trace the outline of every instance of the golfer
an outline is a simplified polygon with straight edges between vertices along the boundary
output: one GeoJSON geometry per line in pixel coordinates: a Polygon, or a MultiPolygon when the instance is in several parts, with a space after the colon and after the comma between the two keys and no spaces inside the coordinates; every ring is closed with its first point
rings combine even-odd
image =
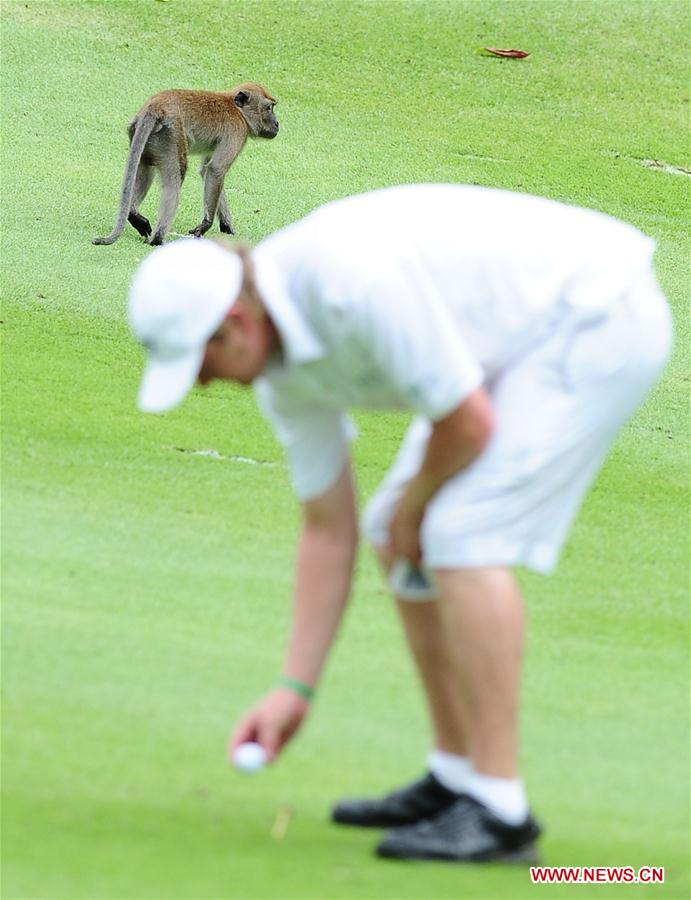
{"type": "Polygon", "coordinates": [[[523,631],[522,599],[512,569],[519,565],[546,575],[553,572],[571,523],[616,434],[644,399],[663,369],[671,344],[670,315],[652,270],[653,241],[635,229],[605,215],[530,196],[477,187],[411,184],[332,202],[271,236],[250,251],[195,239],[175,241],[153,252],[138,269],[131,288],[129,315],[134,332],[149,352],[138,403],[144,411],[161,412],[178,404],[194,384],[223,379],[254,385],[257,400],[287,451],[295,490],[304,507],[297,555],[292,629],[278,683],[237,725],[232,744],[258,740],[273,759],[303,723],[349,595],[359,527],[348,448],[355,432],[348,409],[411,410],[416,414],[393,465],[364,512],[362,528],[387,572],[424,690],[434,731],[424,777],[379,799],[343,800],[332,811],[335,822],[388,829],[377,848],[380,855],[396,858],[529,861],[541,830],[532,816],[517,766],[519,693],[523,631]]]}

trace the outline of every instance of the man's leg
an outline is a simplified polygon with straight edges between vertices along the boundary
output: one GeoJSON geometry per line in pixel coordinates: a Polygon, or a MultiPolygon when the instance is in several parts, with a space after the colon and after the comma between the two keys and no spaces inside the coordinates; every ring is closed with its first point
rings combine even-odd
{"type": "Polygon", "coordinates": [[[413,602],[397,598],[397,606],[408,645],[415,661],[417,670],[424,690],[434,738],[434,746],[437,750],[463,757],[468,757],[468,747],[464,732],[462,696],[458,688],[460,673],[449,637],[445,632],[439,602],[413,602]]]}
{"type": "MultiPolygon", "coordinates": [[[[432,774],[383,798],[344,800],[333,809],[333,819],[342,824],[376,827],[393,827],[418,821],[435,815],[447,808],[455,801],[470,771],[462,720],[462,694],[458,689],[459,671],[455,661],[456,652],[449,641],[439,602],[434,600],[416,602],[395,598],[407,640],[425,693],[434,737],[434,750],[427,761],[432,774]]],[[[388,575],[392,560],[386,547],[375,547],[384,575],[388,575]]]]}
{"type": "MultiPolygon", "coordinates": [[[[483,567],[470,569],[445,569],[434,572],[439,594],[439,600],[418,602],[396,599],[407,641],[413,655],[424,688],[433,729],[435,749],[462,757],[470,756],[476,773],[513,780],[517,775],[518,711],[524,625],[522,602],[513,573],[506,567],[483,567]]],[[[377,553],[385,573],[390,568],[387,550],[377,547],[377,553]]]]}
{"type": "MultiPolygon", "coordinates": [[[[458,688],[458,681],[461,675],[458,665],[458,652],[454,646],[438,601],[434,600],[418,602],[396,598],[396,604],[403,626],[406,639],[415,662],[425,694],[433,731],[435,749],[466,758],[468,749],[463,726],[463,700],[458,688]]],[[[383,548],[375,548],[384,573],[388,574],[391,564],[390,554],[383,548]]]]}
{"type": "Polygon", "coordinates": [[[523,640],[523,612],[521,598],[513,573],[506,567],[483,567],[470,569],[442,569],[435,572],[440,601],[439,608],[440,627],[453,654],[448,667],[455,669],[457,676],[453,683],[438,689],[454,696],[467,740],[467,747],[475,772],[504,779],[514,779],[517,775],[518,719],[520,677],[523,640]]]}
{"type": "MultiPolygon", "coordinates": [[[[430,757],[433,776],[379,799],[343,801],[334,811],[334,820],[349,824],[385,826],[389,820],[395,829],[387,834],[377,848],[380,855],[398,858],[529,861],[536,859],[534,844],[540,829],[529,815],[523,784],[517,777],[518,705],[523,637],[523,615],[521,598],[511,570],[502,566],[470,569],[444,569],[435,572],[439,598],[429,601],[396,600],[405,631],[425,692],[437,749],[430,757]]],[[[381,547],[376,551],[386,573],[391,560],[381,547]]]]}
{"type": "Polygon", "coordinates": [[[443,697],[455,696],[453,708],[457,713],[472,765],[458,786],[458,799],[431,819],[389,831],[376,850],[382,856],[403,859],[442,859],[464,861],[504,861],[527,862],[536,860],[535,841],[541,830],[529,814],[524,788],[517,776],[518,713],[523,634],[523,612],[520,594],[511,570],[504,567],[435,570],[440,628],[450,662],[439,682],[431,688],[443,697]]]}

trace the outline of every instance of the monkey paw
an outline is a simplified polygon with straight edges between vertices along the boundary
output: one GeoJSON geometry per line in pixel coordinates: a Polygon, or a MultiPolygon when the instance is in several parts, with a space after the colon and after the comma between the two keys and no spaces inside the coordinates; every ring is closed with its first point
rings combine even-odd
{"type": "Polygon", "coordinates": [[[190,230],[188,233],[196,237],[201,237],[208,231],[211,226],[211,221],[205,219],[195,228],[190,230]]]}
{"type": "Polygon", "coordinates": [[[138,213],[132,212],[128,215],[128,220],[141,236],[146,238],[150,236],[152,232],[152,229],[149,220],[145,217],[138,213]]]}

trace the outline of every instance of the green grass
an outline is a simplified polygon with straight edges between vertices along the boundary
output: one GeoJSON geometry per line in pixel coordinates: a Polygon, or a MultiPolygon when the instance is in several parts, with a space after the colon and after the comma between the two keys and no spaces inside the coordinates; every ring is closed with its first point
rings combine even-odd
{"type": "MultiPolygon", "coordinates": [[[[371,898],[688,897],[687,397],[688,178],[646,168],[642,159],[688,167],[687,6],[681,2],[235,2],[6,2],[2,4],[2,208],[4,561],[3,898],[371,898]],[[310,721],[278,765],[252,780],[228,770],[223,747],[233,721],[271,683],[279,663],[290,609],[291,559],[297,516],[280,451],[246,391],[216,386],[165,418],[140,416],[133,405],[142,360],[123,319],[132,268],[149,252],[130,229],[109,249],[88,242],[112,227],[127,147],[125,123],[149,94],[168,87],[221,89],[246,79],[262,81],[280,98],[278,140],[250,144],[228,177],[229,199],[240,236],[253,242],[322,202],[385,184],[421,180],[471,182],[533,192],[608,211],[658,239],[657,268],[677,318],[677,350],[662,383],[622,436],[579,517],[556,577],[521,576],[530,612],[523,715],[523,767],[535,811],[547,824],[544,859],[552,865],[665,865],[664,887],[532,887],[524,869],[389,864],[371,857],[375,835],[336,830],[325,822],[330,802],[344,793],[385,789],[417,773],[429,739],[418,687],[368,551],[361,555],[352,606],[310,721]],[[481,45],[519,47],[532,55],[520,63],[482,57],[481,45]],[[296,813],[283,842],[269,835],[277,811],[288,804],[296,813]],[[217,449],[221,460],[175,450],[217,449]],[[235,455],[272,464],[252,465],[227,459],[235,455]]],[[[362,496],[371,493],[395,450],[405,418],[362,414],[356,453],[362,496]]],[[[181,234],[200,221],[201,190],[191,166],[174,229],[181,234]]]]}

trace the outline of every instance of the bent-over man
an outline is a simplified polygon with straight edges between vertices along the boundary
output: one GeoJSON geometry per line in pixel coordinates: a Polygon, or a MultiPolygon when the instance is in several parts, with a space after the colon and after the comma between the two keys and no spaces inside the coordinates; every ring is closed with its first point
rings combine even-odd
{"type": "Polygon", "coordinates": [[[517,766],[519,690],[523,636],[522,599],[512,570],[517,564],[547,575],[553,571],[573,518],[617,433],[647,395],[665,365],[671,342],[670,314],[652,271],[653,241],[630,226],[599,213],[525,195],[467,186],[415,185],[386,189],[329,204],[266,239],[251,251],[191,239],[176,241],[149,255],[134,277],[130,301],[130,323],[150,354],[139,397],[140,409],[159,413],[179,403],[194,383],[221,378],[254,385],[258,401],[288,453],[294,487],[305,511],[297,552],[293,624],[278,684],[238,723],[232,744],[256,739],[272,759],[301,726],[347,602],[359,534],[349,454],[351,407],[412,410],[416,415],[395,462],[364,513],[362,527],[388,575],[427,700],[434,735],[424,778],[380,798],[341,801],[332,812],[337,823],[387,829],[377,853],[388,857],[460,860],[532,860],[540,829],[531,815],[517,766]]]}

